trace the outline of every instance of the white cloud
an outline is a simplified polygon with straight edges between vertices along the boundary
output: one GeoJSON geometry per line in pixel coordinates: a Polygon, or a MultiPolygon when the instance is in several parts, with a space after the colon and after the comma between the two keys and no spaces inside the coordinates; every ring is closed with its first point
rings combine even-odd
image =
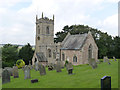
{"type": "MultiPolygon", "coordinates": [[[[1,43],[8,43],[8,42],[12,43],[25,44],[29,42],[32,44],[36,43],[35,42],[35,15],[38,14],[39,18],[41,17],[41,13],[44,12],[44,16],[46,16],[50,18],[52,18],[52,15],[55,14],[55,33],[61,30],[65,25],[80,24],[88,24],[89,26],[93,26],[93,25],[97,27],[97,23],[99,19],[95,19],[97,18],[91,16],[88,12],[93,13],[96,11],[104,9],[104,5],[101,3],[107,2],[111,3],[115,3],[117,1],[113,0],[91,0],[31,0],[31,3],[28,7],[22,7],[20,10],[16,11],[8,7],[14,7],[17,3],[24,2],[30,2],[29,0],[0,0],[0,31],[3,33],[0,33],[0,37],[5,41],[0,42],[1,43]]],[[[115,19],[111,19],[117,16],[112,16],[107,18],[103,21],[100,20],[98,26],[99,27],[103,29],[103,30],[106,29],[106,31],[112,33],[112,31],[108,31],[108,30],[112,30],[112,28],[116,28],[115,23],[116,25],[115,19]],[[113,20],[112,21],[112,22],[109,21],[113,20]]]]}

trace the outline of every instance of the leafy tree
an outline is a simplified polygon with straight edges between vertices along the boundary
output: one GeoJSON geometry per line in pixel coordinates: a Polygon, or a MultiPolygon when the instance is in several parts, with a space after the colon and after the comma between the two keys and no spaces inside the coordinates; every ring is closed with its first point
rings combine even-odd
{"type": "Polygon", "coordinates": [[[8,44],[7,44],[3,46],[2,49],[2,67],[12,67],[18,58],[18,49],[17,51],[18,47],[19,46],[8,44]]]}
{"type": "Polygon", "coordinates": [[[33,52],[32,47],[28,42],[28,44],[22,47],[19,52],[19,58],[23,59],[24,60],[26,65],[30,64],[29,63],[29,61],[31,61],[33,56],[34,50],[33,52]]]}

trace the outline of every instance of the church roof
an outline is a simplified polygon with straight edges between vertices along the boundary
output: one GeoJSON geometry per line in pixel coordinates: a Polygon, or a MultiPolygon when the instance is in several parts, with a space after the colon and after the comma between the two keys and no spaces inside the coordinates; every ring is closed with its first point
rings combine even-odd
{"type": "Polygon", "coordinates": [[[63,45],[62,43],[62,48],[60,49],[69,50],[75,50],[83,48],[81,47],[83,46],[88,34],[78,34],[76,35],[68,35],[64,40],[63,45]]]}
{"type": "Polygon", "coordinates": [[[36,55],[38,59],[38,61],[43,62],[47,62],[47,58],[45,56],[43,52],[40,52],[36,53],[36,55]]]}

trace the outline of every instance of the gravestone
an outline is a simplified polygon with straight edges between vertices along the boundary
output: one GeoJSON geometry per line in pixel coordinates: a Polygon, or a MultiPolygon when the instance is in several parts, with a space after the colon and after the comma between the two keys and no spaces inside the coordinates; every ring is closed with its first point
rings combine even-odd
{"type": "Polygon", "coordinates": [[[10,74],[8,70],[6,69],[4,69],[2,73],[2,84],[10,82],[10,74]]]}
{"type": "Polygon", "coordinates": [[[31,70],[29,66],[25,66],[23,69],[24,73],[24,79],[30,79],[31,78],[30,71],[31,70]]]}
{"type": "Polygon", "coordinates": [[[62,61],[60,61],[61,68],[64,68],[64,65],[62,61]]]}
{"type": "Polygon", "coordinates": [[[116,61],[116,59],[117,58],[113,57],[114,61],[116,61]]]}
{"type": "Polygon", "coordinates": [[[33,67],[32,66],[30,60],[29,63],[28,67],[32,70],[33,67]]]}
{"type": "Polygon", "coordinates": [[[59,61],[57,61],[56,68],[56,72],[61,72],[61,62],[59,61]]]}
{"type": "Polygon", "coordinates": [[[38,81],[38,79],[35,79],[31,80],[31,83],[37,83],[38,81]]]}
{"type": "Polygon", "coordinates": [[[94,58],[90,59],[89,60],[89,64],[93,69],[97,68],[97,64],[94,58]]]}
{"type": "Polygon", "coordinates": [[[44,65],[40,64],[38,65],[39,69],[38,70],[40,71],[40,75],[46,75],[46,71],[44,65]]]}
{"type": "Polygon", "coordinates": [[[35,70],[38,71],[38,62],[39,61],[35,62],[35,70]]]}
{"type": "Polygon", "coordinates": [[[111,90],[111,77],[109,76],[103,76],[105,77],[101,78],[101,90],[111,90]]]}
{"type": "Polygon", "coordinates": [[[68,72],[68,74],[73,74],[73,67],[72,63],[68,63],[67,65],[66,63],[66,68],[68,72]]]}
{"type": "Polygon", "coordinates": [[[104,57],[104,62],[109,62],[109,60],[107,56],[104,57]]]}
{"type": "Polygon", "coordinates": [[[19,78],[18,67],[14,65],[13,68],[13,74],[14,78],[19,78]]]}
{"type": "Polygon", "coordinates": [[[9,67],[5,67],[5,69],[7,69],[10,74],[10,76],[13,76],[13,68],[9,67]]]}

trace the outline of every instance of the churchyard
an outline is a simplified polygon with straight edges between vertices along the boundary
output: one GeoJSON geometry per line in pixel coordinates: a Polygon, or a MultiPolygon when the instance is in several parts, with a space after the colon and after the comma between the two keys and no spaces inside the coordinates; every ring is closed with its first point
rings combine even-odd
{"type": "MultiPolygon", "coordinates": [[[[97,68],[93,68],[89,65],[87,64],[83,65],[73,66],[73,74],[71,74],[69,75],[67,71],[68,67],[67,68],[62,68],[60,72],[60,69],[54,70],[48,70],[47,66],[45,69],[46,70],[45,74],[38,70],[32,69],[31,68],[29,69],[31,74],[30,76],[24,76],[25,71],[23,70],[26,68],[28,69],[29,67],[24,67],[24,69],[19,69],[19,77],[17,78],[12,77],[14,76],[10,76],[10,82],[6,83],[2,85],[2,88],[101,88],[101,84],[100,79],[105,76],[111,76],[111,87],[114,88],[118,88],[118,58],[115,62],[113,59],[110,59],[109,62],[102,62],[98,64],[97,63],[97,68]],[[34,83],[30,83],[32,82],[30,81],[34,79],[38,79],[38,82],[34,83]],[[29,79],[26,79],[26,77],[29,77],[29,79]]],[[[44,69],[44,67],[43,66],[39,66],[39,67],[44,69]]],[[[72,69],[71,66],[70,68],[72,69]]]]}

